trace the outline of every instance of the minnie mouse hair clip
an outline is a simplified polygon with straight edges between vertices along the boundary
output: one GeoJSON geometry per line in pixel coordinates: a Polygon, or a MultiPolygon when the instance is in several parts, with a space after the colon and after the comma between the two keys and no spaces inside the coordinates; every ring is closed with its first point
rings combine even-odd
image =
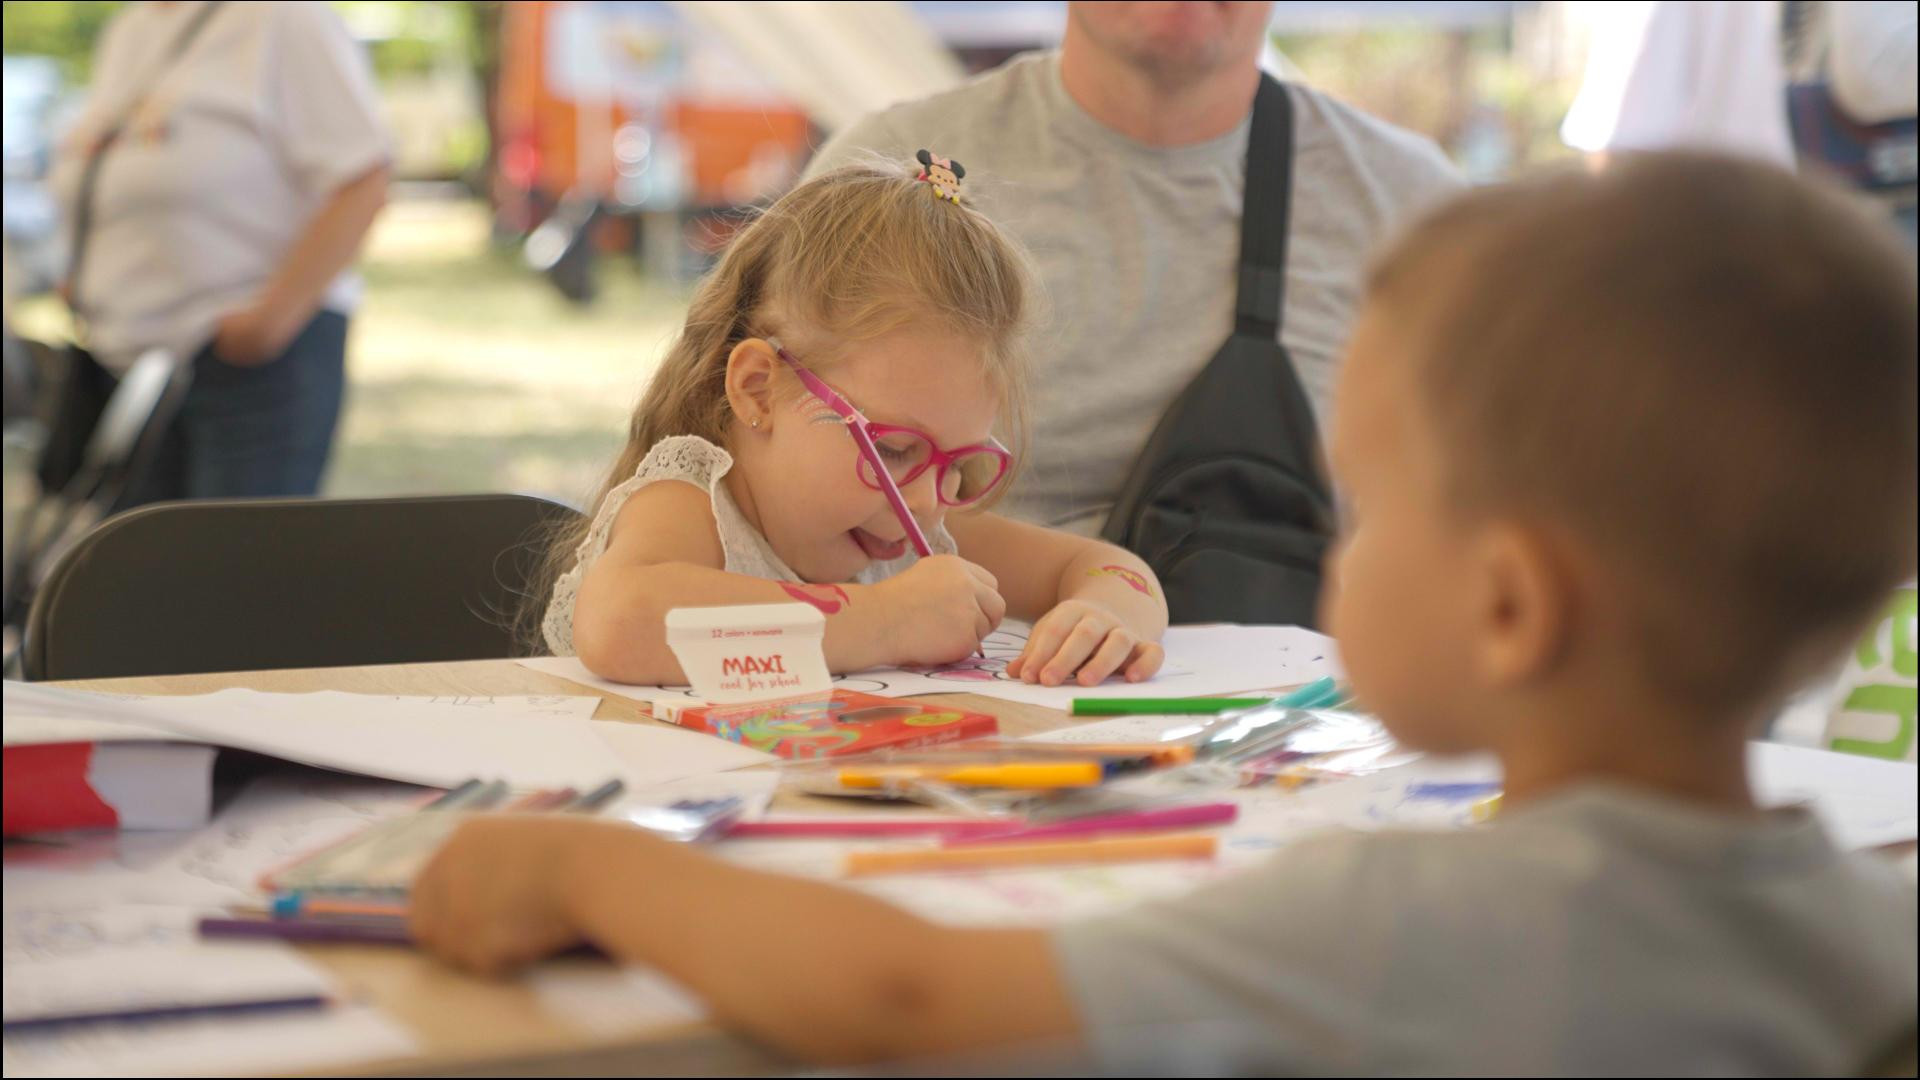
{"type": "Polygon", "coordinates": [[[966,174],[964,166],[959,162],[935,155],[926,149],[920,149],[915,156],[921,167],[914,179],[931,184],[937,198],[945,199],[957,205],[960,203],[960,182],[966,174]]]}

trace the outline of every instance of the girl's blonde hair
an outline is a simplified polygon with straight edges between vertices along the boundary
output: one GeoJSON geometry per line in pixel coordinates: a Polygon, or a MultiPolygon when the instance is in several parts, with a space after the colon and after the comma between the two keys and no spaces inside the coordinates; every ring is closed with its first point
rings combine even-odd
{"type": "MultiPolygon", "coordinates": [[[[931,327],[978,344],[985,379],[1002,401],[1000,430],[1019,470],[1027,441],[1027,358],[1024,341],[1035,303],[1030,265],[1020,246],[971,205],[946,201],[903,167],[864,163],[839,168],[802,183],[758,214],[735,235],[714,270],[698,283],[684,325],[631,415],[628,439],[591,502],[596,511],[609,490],[631,477],[653,445],[670,436],[695,435],[723,444],[732,413],[724,390],[728,358],[735,344],[752,337],[778,337],[811,369],[827,368],[851,346],[910,324],[931,327]]],[[[582,518],[555,535],[520,622],[533,643],[554,580],[566,569],[590,525],[582,518]]],[[[995,494],[1011,487],[1011,473],[995,494]]]]}

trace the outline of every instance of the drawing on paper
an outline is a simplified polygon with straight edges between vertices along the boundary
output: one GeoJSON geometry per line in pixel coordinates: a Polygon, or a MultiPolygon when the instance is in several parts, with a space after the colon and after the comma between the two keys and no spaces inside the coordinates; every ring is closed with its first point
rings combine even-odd
{"type": "Polygon", "coordinates": [[[904,670],[929,678],[958,682],[983,682],[1013,679],[1005,673],[1007,666],[1025,650],[1031,628],[1023,625],[1001,626],[981,641],[980,654],[949,664],[931,667],[909,667],[904,670]]]}

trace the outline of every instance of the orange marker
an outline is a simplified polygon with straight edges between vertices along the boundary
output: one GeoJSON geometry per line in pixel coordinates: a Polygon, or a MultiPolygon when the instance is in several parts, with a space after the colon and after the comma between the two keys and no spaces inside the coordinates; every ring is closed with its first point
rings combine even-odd
{"type": "Polygon", "coordinates": [[[1014,866],[1041,866],[1148,861],[1171,859],[1211,859],[1217,851],[1218,837],[1204,834],[1183,834],[1174,836],[1116,837],[1040,843],[853,853],[847,856],[843,872],[850,877],[948,870],[984,869],[1014,866]]]}
{"type": "Polygon", "coordinates": [[[969,787],[1039,788],[1043,789],[1089,787],[1101,784],[1108,774],[1105,763],[1097,761],[1048,761],[1037,762],[986,763],[948,766],[926,765],[883,766],[871,768],[847,768],[839,770],[837,778],[842,787],[862,789],[882,788],[890,783],[929,780],[969,787]]]}

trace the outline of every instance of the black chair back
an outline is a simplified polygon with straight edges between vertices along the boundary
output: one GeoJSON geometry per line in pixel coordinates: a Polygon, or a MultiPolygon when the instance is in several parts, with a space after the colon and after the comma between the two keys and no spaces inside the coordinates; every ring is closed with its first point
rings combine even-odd
{"type": "Polygon", "coordinates": [[[67,679],[495,658],[519,653],[513,618],[556,530],[577,519],[579,512],[555,502],[519,494],[411,498],[206,500],[151,504],[113,516],[84,536],[59,559],[35,598],[25,630],[23,673],[29,679],[67,679]]]}

